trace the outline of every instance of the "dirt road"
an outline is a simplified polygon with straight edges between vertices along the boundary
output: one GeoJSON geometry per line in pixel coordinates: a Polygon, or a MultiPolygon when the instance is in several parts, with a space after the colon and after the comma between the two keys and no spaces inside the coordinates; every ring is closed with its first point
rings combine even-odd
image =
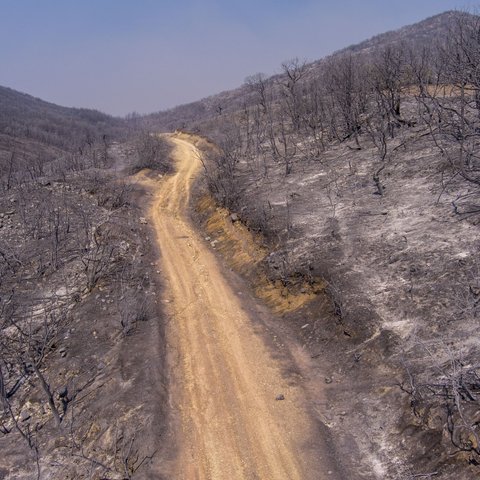
{"type": "Polygon", "coordinates": [[[162,273],[166,286],[165,301],[172,317],[167,334],[169,345],[173,350],[172,381],[172,399],[180,414],[181,431],[179,435],[175,480],[211,479],[216,480],[259,479],[263,480],[312,479],[333,478],[316,465],[318,452],[312,447],[313,427],[305,408],[303,390],[283,376],[278,361],[274,359],[260,336],[255,333],[252,321],[243,309],[238,293],[231,288],[222,274],[222,268],[204,240],[189,222],[187,212],[191,183],[202,166],[196,148],[187,141],[172,137],[175,147],[173,153],[177,168],[176,174],[157,180],[148,180],[155,195],[151,215],[162,255],[162,273]],[[285,400],[275,400],[278,395],[283,395],[285,400]]]}

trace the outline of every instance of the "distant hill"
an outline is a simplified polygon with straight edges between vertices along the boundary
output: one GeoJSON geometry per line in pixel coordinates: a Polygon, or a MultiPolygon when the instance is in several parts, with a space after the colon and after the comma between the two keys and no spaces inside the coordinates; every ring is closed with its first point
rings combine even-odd
{"type": "Polygon", "coordinates": [[[56,105],[6,87],[0,87],[0,135],[6,135],[12,137],[33,140],[47,145],[69,150],[74,149],[79,141],[88,141],[105,135],[111,138],[118,138],[126,132],[126,122],[95,110],[78,108],[69,108],[56,105]]]}
{"type": "Polygon", "coordinates": [[[168,110],[145,115],[142,119],[146,127],[152,130],[158,130],[168,132],[180,129],[191,129],[195,130],[195,125],[199,122],[203,122],[217,117],[222,114],[227,114],[237,111],[241,108],[248,96],[249,92],[246,86],[241,87],[210,96],[194,102],[178,106],[168,110]]]}
{"type": "MultiPolygon", "coordinates": [[[[249,101],[249,89],[244,85],[238,88],[207,97],[203,99],[167,110],[151,114],[144,117],[145,124],[151,129],[158,129],[164,131],[172,131],[179,128],[186,128],[195,130],[200,123],[204,123],[214,119],[223,114],[227,114],[238,110],[249,101]]],[[[443,40],[458,19],[467,14],[459,11],[449,11],[426,19],[420,22],[378,35],[355,45],[350,46],[336,52],[327,58],[350,54],[364,56],[368,56],[381,49],[391,46],[401,44],[418,49],[443,40]]],[[[321,69],[326,57],[313,62],[308,66],[311,72],[321,69]]],[[[281,77],[280,75],[271,76],[271,80],[281,77]]]]}

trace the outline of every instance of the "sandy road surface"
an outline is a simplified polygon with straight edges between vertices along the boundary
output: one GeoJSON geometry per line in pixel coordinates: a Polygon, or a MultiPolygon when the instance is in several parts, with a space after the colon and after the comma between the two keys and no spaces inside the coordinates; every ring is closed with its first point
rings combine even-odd
{"type": "Polygon", "coordinates": [[[171,375],[174,401],[178,406],[180,414],[179,450],[175,468],[175,480],[217,479],[226,480],[249,479],[274,480],[332,478],[316,464],[316,453],[310,441],[313,435],[311,421],[304,408],[302,389],[283,378],[277,361],[273,359],[262,339],[255,333],[251,320],[242,307],[237,293],[227,284],[217,260],[188,220],[187,209],[191,183],[201,166],[195,147],[187,141],[172,137],[175,147],[173,154],[177,165],[177,173],[159,180],[148,180],[155,194],[151,215],[161,249],[163,272],[173,320],[169,323],[168,340],[175,352],[171,375]],[[278,394],[284,394],[285,400],[275,401],[278,394]]]}

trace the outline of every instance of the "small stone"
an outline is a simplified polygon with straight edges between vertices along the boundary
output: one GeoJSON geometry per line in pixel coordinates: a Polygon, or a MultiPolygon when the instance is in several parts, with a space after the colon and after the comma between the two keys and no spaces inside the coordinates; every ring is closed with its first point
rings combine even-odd
{"type": "Polygon", "coordinates": [[[234,223],[238,221],[239,221],[239,217],[237,213],[232,213],[230,216],[230,221],[231,219],[232,223],[234,223]]]}
{"type": "Polygon", "coordinates": [[[277,395],[275,399],[276,401],[280,401],[285,400],[285,396],[282,394],[278,394],[280,395],[277,395]]]}
{"type": "Polygon", "coordinates": [[[333,380],[331,377],[326,377],[325,379],[325,383],[327,384],[331,384],[333,380]]]}
{"type": "Polygon", "coordinates": [[[24,410],[25,411],[22,411],[19,418],[20,418],[20,421],[24,422],[30,419],[31,417],[30,413],[24,410]]]}
{"type": "Polygon", "coordinates": [[[144,217],[140,217],[139,221],[140,221],[141,224],[146,224],[148,223],[146,218],[144,217]]]}

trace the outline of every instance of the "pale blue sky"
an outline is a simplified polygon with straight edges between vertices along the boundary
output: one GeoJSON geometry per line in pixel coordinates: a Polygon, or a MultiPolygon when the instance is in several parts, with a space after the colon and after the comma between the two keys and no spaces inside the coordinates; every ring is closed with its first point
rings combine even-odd
{"type": "Polygon", "coordinates": [[[7,86],[62,105],[96,108],[111,114],[122,115],[132,111],[144,113],[167,108],[241,85],[246,76],[259,72],[270,74],[277,72],[282,61],[295,57],[315,60],[334,51],[382,32],[406,25],[447,10],[475,6],[477,2],[441,0],[276,0],[40,0],[0,0],[0,85],[7,86]]]}

